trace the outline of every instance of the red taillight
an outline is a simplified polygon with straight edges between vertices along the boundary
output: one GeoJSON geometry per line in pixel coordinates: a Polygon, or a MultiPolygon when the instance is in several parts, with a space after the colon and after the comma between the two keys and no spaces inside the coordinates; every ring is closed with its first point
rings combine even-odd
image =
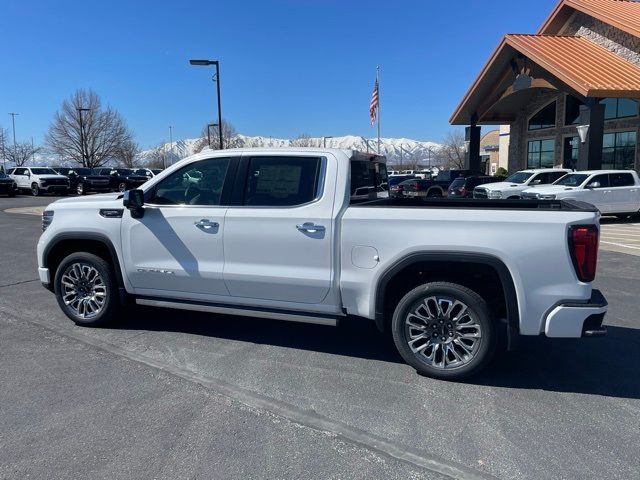
{"type": "Polygon", "coordinates": [[[415,190],[418,191],[422,190],[422,185],[420,183],[416,183],[415,186],[415,190]]]}
{"type": "Polygon", "coordinates": [[[577,226],[571,227],[569,237],[569,248],[576,273],[580,281],[585,282],[590,282],[594,280],[596,272],[597,258],[599,239],[599,231],[595,225],[577,226]]]}
{"type": "Polygon", "coordinates": [[[466,188],[464,187],[466,186],[463,186],[459,188],[459,193],[464,196],[467,192],[466,188]]]}

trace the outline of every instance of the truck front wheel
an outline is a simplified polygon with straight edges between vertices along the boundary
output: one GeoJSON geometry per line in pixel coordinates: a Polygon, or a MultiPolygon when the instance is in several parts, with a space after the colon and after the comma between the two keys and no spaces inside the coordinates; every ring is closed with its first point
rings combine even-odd
{"type": "Polygon", "coordinates": [[[494,353],[496,342],[496,330],[486,303],[477,293],[461,285],[445,282],[433,282],[416,287],[405,295],[398,304],[393,315],[392,328],[394,342],[403,359],[421,374],[435,378],[447,380],[458,380],[477,373],[486,366],[494,353]]]}
{"type": "Polygon", "coordinates": [[[114,317],[119,307],[117,285],[111,268],[105,260],[93,254],[83,252],[72,254],[63,259],[56,272],[54,283],[55,293],[59,306],[68,317],[78,325],[94,327],[104,325],[114,317]]]}

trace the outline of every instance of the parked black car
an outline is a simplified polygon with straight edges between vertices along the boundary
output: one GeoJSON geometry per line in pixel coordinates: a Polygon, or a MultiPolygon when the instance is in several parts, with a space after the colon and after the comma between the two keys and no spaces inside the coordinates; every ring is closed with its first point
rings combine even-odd
{"type": "Polygon", "coordinates": [[[90,168],[80,167],[75,168],[65,167],[56,167],[55,169],[59,174],[67,176],[69,178],[70,186],[70,190],[75,192],[80,195],[84,195],[91,192],[101,192],[103,193],[111,191],[110,182],[111,184],[111,176],[100,175],[90,168]]]}
{"type": "Polygon", "coordinates": [[[504,177],[500,176],[490,176],[482,175],[484,176],[474,175],[475,176],[459,177],[454,180],[449,187],[448,192],[448,197],[457,198],[473,198],[473,191],[475,187],[484,184],[504,181],[504,177]]]}
{"type": "Polygon", "coordinates": [[[0,194],[5,194],[10,197],[14,197],[18,190],[16,182],[12,179],[6,174],[2,171],[0,171],[0,194]]]}
{"type": "Polygon", "coordinates": [[[388,181],[389,187],[389,193],[390,197],[402,197],[404,188],[403,183],[407,180],[418,178],[413,175],[395,175],[391,177],[390,176],[388,181]]]}
{"type": "Polygon", "coordinates": [[[448,191],[451,184],[456,178],[472,176],[477,175],[481,176],[486,175],[482,172],[467,170],[449,170],[445,171],[440,171],[438,175],[433,179],[417,180],[404,187],[404,196],[417,197],[424,197],[435,198],[444,197],[448,191]]]}
{"type": "Polygon", "coordinates": [[[95,171],[100,175],[108,175],[110,178],[110,187],[111,191],[116,191],[123,192],[127,190],[136,189],[150,179],[146,176],[142,175],[137,175],[133,169],[121,168],[100,168],[95,171]]]}

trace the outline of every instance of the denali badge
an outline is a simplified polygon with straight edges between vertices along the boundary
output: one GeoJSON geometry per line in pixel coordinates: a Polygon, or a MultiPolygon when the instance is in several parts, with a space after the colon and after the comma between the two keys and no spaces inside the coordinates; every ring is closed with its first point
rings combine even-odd
{"type": "Polygon", "coordinates": [[[138,268],[137,271],[141,273],[157,273],[170,275],[174,275],[175,273],[174,271],[163,269],[153,269],[155,268],[148,269],[138,268]]]}

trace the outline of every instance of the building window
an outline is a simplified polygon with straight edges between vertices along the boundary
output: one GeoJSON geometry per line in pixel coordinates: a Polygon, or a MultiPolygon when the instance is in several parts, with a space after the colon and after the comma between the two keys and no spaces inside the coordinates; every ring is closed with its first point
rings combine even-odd
{"type": "Polygon", "coordinates": [[[554,163],[555,153],[554,151],[555,143],[554,139],[548,139],[544,140],[532,140],[528,142],[527,168],[554,168],[554,163]]]}
{"type": "Polygon", "coordinates": [[[556,102],[554,101],[540,110],[529,120],[528,129],[531,130],[538,130],[547,128],[551,128],[555,126],[556,108],[556,102]]]}
{"type": "Polygon", "coordinates": [[[570,95],[566,95],[565,116],[565,125],[574,125],[579,123],[580,115],[580,106],[584,104],[580,100],[570,95]]]}
{"type": "Polygon", "coordinates": [[[635,165],[635,156],[637,136],[636,131],[623,132],[607,133],[603,135],[603,144],[602,169],[633,169],[635,165]]]}
{"type": "Polygon", "coordinates": [[[633,99],[625,98],[607,98],[602,100],[599,102],[605,105],[605,111],[604,116],[605,120],[638,116],[638,101],[633,99]]]}

